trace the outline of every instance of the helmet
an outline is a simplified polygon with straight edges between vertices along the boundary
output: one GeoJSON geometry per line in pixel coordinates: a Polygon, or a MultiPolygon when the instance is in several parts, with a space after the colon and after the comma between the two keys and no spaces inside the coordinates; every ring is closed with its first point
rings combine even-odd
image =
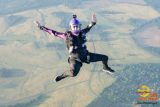
{"type": "Polygon", "coordinates": [[[81,29],[81,25],[79,20],[77,20],[77,17],[74,13],[73,18],[74,19],[70,20],[69,24],[71,31],[74,35],[78,35],[81,29]]]}

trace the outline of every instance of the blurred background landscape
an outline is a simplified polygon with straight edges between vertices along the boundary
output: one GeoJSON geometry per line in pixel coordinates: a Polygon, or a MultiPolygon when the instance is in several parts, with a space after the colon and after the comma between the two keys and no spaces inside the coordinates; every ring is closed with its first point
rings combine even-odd
{"type": "Polygon", "coordinates": [[[155,105],[148,105],[144,104],[140,105],[136,104],[138,96],[136,92],[139,86],[146,85],[159,94],[160,94],[160,0],[79,0],[10,0],[0,0],[0,26],[1,24],[0,33],[0,107],[154,107],[160,107],[160,102],[155,105]],[[109,56],[109,65],[117,72],[112,76],[101,71],[102,65],[100,62],[96,63],[84,64],[78,76],[74,78],[68,78],[57,83],[53,81],[55,76],[64,72],[64,71],[70,69],[67,61],[68,57],[68,53],[64,41],[39,30],[33,23],[35,20],[39,21],[46,26],[57,31],[64,32],[69,29],[68,25],[73,13],[76,13],[84,28],[90,23],[92,14],[96,12],[97,18],[97,23],[87,36],[88,41],[87,45],[90,52],[105,54],[109,56]]]}

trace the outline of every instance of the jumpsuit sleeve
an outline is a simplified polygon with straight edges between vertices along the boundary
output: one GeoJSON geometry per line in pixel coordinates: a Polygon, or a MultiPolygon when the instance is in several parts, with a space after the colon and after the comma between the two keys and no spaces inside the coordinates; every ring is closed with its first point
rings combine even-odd
{"type": "Polygon", "coordinates": [[[44,31],[49,33],[49,34],[63,39],[66,40],[66,33],[64,33],[58,32],[52,29],[50,29],[44,26],[40,26],[40,29],[44,31]]]}
{"type": "Polygon", "coordinates": [[[87,33],[88,33],[93,26],[96,25],[96,22],[91,22],[86,28],[82,29],[82,32],[87,33]]]}

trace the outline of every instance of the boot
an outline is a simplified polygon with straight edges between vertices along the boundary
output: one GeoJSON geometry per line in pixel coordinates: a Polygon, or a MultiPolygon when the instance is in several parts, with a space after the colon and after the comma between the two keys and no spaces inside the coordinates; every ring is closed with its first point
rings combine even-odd
{"type": "Polygon", "coordinates": [[[105,73],[113,74],[115,71],[109,67],[105,68],[104,67],[102,71],[107,72],[105,73]]]}
{"type": "Polygon", "coordinates": [[[63,75],[63,74],[55,77],[55,82],[57,82],[67,77],[63,75]]]}

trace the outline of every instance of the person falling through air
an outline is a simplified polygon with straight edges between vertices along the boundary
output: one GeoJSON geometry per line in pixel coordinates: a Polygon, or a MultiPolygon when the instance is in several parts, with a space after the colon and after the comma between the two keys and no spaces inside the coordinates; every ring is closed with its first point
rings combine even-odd
{"type": "Polygon", "coordinates": [[[70,66],[70,70],[64,72],[63,74],[56,76],[55,81],[57,82],[67,77],[75,77],[79,73],[81,66],[82,68],[83,63],[87,63],[88,64],[92,62],[102,61],[103,67],[103,69],[101,69],[105,72],[109,72],[107,73],[113,74],[115,71],[108,66],[108,56],[106,55],[89,52],[87,49],[87,46],[84,44],[87,42],[86,37],[86,33],[88,33],[92,27],[96,24],[97,21],[95,13],[94,15],[93,13],[91,22],[86,28],[82,29],[81,28],[81,24],[79,20],[78,20],[76,15],[73,15],[73,18],[69,23],[70,30],[65,32],[65,33],[58,32],[52,29],[50,29],[44,26],[41,26],[41,25],[38,21],[36,22],[39,28],[44,31],[49,33],[49,34],[60,38],[64,40],[67,46],[68,52],[69,50],[69,55],[68,62],[70,66]]]}

